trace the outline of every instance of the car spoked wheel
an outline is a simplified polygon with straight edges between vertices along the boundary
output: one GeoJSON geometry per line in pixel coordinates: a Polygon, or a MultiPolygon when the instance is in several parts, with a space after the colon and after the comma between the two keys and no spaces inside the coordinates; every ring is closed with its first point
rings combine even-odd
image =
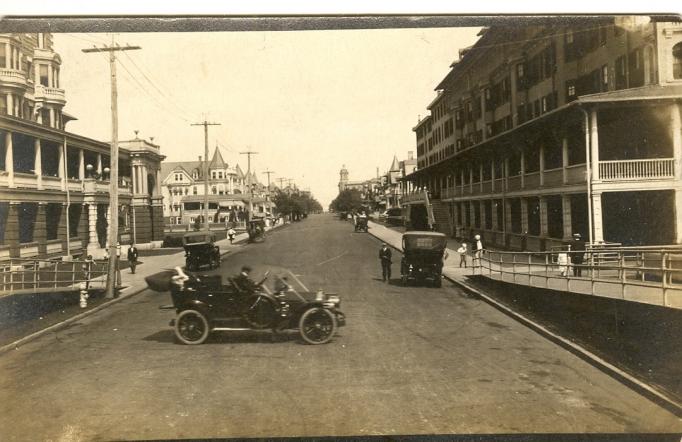
{"type": "Polygon", "coordinates": [[[308,310],[302,315],[299,323],[299,327],[302,338],[309,344],[323,344],[328,342],[332,339],[337,327],[337,322],[334,314],[326,308],[316,307],[308,310]]]}
{"type": "Polygon", "coordinates": [[[209,336],[210,330],[208,322],[205,316],[201,313],[195,310],[183,310],[178,316],[175,321],[175,332],[176,336],[182,343],[192,345],[202,344],[209,336]]]}

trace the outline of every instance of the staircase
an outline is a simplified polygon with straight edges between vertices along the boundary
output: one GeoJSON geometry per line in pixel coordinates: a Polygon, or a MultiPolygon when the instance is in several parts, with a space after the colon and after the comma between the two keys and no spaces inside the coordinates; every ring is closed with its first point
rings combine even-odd
{"type": "Polygon", "coordinates": [[[435,224],[438,231],[447,235],[450,236],[453,234],[451,225],[448,205],[440,200],[435,199],[431,199],[429,207],[429,218],[431,218],[435,224]]]}

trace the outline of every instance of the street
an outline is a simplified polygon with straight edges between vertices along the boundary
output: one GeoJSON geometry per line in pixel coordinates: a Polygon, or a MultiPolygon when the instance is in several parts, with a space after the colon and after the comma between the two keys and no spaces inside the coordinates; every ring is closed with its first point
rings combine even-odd
{"type": "Polygon", "coordinates": [[[285,275],[310,289],[339,294],[348,323],[328,345],[304,345],[296,333],[274,339],[269,331],[217,333],[201,346],[176,345],[169,323],[175,312],[157,308],[170,302],[170,295],[149,290],[95,314],[69,328],[45,336],[0,357],[0,431],[3,440],[86,440],[343,435],[482,433],[680,432],[682,424],[677,417],[565,350],[445,281],[442,288],[402,287],[399,282],[400,253],[393,251],[393,278],[390,284],[382,283],[378,255],[380,241],[365,233],[354,233],[352,225],[329,215],[316,215],[270,233],[264,243],[244,246],[226,257],[218,271],[224,277],[236,274],[244,263],[253,267],[256,281],[268,269],[272,275],[266,284],[272,285],[274,275],[285,275]]]}

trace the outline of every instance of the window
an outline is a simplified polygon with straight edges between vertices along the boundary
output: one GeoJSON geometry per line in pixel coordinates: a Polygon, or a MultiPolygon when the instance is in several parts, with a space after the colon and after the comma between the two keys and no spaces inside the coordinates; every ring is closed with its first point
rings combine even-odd
{"type": "Polygon", "coordinates": [[[623,89],[627,87],[627,71],[626,56],[621,56],[616,59],[615,66],[615,89],[620,90],[618,89],[623,89]]]}
{"type": "Polygon", "coordinates": [[[672,52],[673,58],[673,79],[682,79],[682,42],[676,44],[673,48],[672,52]]]}
{"type": "Polygon", "coordinates": [[[195,185],[193,188],[193,194],[196,195],[197,195],[197,188],[195,185]]]}
{"type": "Polygon", "coordinates": [[[39,81],[41,85],[45,86],[49,86],[48,79],[48,66],[44,64],[40,64],[39,67],[39,81]]]}
{"type": "Polygon", "coordinates": [[[602,86],[601,90],[604,91],[608,91],[608,65],[603,65],[601,69],[601,78],[602,86]]]}
{"type": "Polygon", "coordinates": [[[0,67],[3,68],[7,68],[8,61],[5,55],[7,43],[0,43],[0,67]]]}

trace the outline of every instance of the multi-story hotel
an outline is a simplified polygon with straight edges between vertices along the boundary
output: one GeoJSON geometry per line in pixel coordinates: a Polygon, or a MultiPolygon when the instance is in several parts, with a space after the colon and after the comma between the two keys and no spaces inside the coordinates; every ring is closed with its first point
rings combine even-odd
{"type": "MultiPolygon", "coordinates": [[[[232,167],[225,162],[217,145],[211,160],[208,164],[208,223],[221,223],[246,221],[251,204],[253,208],[253,216],[263,217],[271,215],[274,205],[269,197],[273,189],[269,189],[258,180],[256,174],[252,171],[244,173],[238,164],[232,167]],[[250,183],[252,191],[248,192],[250,183]]],[[[200,156],[198,161],[168,162],[161,163],[161,183],[164,200],[164,216],[166,224],[192,226],[204,213],[204,162],[200,156]]]]}
{"type": "MultiPolygon", "coordinates": [[[[110,144],[65,132],[67,121],[76,119],[62,111],[66,101],[59,79],[61,59],[53,49],[51,34],[0,34],[0,261],[12,258],[37,258],[79,255],[86,252],[99,256],[106,243],[109,212],[109,184],[110,144]]],[[[122,242],[149,243],[163,239],[162,207],[158,183],[159,162],[163,159],[158,145],[137,138],[120,144],[120,175],[119,237],[122,242]]]]}
{"type": "Polygon", "coordinates": [[[495,26],[483,29],[476,44],[460,52],[460,58],[437,86],[437,96],[428,107],[431,113],[413,128],[416,134],[418,170],[407,177],[415,191],[406,196],[413,223],[423,225],[420,214],[445,233],[467,238],[480,232],[485,244],[515,249],[548,250],[578,233],[594,243],[653,244],[682,244],[682,136],[680,118],[682,99],[682,24],[629,17],[597,18],[526,26],[495,26]]]}

